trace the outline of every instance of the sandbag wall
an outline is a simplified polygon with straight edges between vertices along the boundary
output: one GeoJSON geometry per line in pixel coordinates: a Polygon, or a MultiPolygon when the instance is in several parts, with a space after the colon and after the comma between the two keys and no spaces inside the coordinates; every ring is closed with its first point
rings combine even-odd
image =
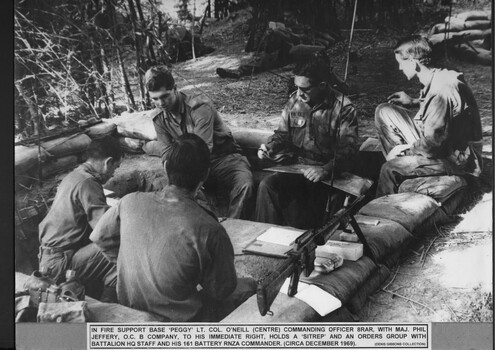
{"type": "MultiPolygon", "coordinates": [[[[149,110],[144,112],[128,113],[124,113],[118,117],[114,118],[113,121],[117,127],[117,132],[120,143],[125,152],[132,153],[146,153],[147,155],[160,157],[163,145],[157,140],[157,136],[149,110]]],[[[233,137],[242,148],[244,153],[248,158],[256,170],[261,167],[256,154],[260,144],[265,143],[267,139],[272,133],[271,131],[256,130],[245,128],[236,128],[232,130],[233,137]]]]}
{"type": "Polygon", "coordinates": [[[102,121],[102,122],[68,136],[64,136],[49,140],[40,142],[39,146],[33,143],[29,144],[15,146],[15,181],[22,186],[26,186],[38,179],[39,169],[41,165],[41,174],[42,178],[47,178],[57,173],[70,170],[82,162],[82,155],[90,143],[92,138],[96,138],[112,134],[116,127],[114,123],[110,121],[102,121]]]}
{"type": "Polygon", "coordinates": [[[454,15],[445,18],[445,22],[436,24],[431,28],[429,39],[434,47],[447,46],[452,49],[458,57],[478,63],[486,65],[490,65],[492,61],[492,16],[490,11],[469,11],[454,15]]]}

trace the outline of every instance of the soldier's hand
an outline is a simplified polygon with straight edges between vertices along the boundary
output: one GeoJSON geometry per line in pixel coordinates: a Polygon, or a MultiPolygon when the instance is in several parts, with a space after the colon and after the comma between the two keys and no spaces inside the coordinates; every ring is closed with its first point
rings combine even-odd
{"type": "Polygon", "coordinates": [[[414,99],[412,98],[407,94],[403,91],[401,91],[393,94],[387,97],[387,102],[393,104],[405,106],[409,106],[413,104],[414,104],[414,99]]]}
{"type": "Polygon", "coordinates": [[[261,144],[258,150],[258,151],[257,155],[259,159],[264,159],[268,158],[268,150],[265,144],[261,144]]]}
{"type": "Polygon", "coordinates": [[[303,171],[303,174],[309,181],[316,182],[320,181],[326,178],[329,174],[327,170],[322,167],[317,166],[315,167],[311,167],[303,171]]]}

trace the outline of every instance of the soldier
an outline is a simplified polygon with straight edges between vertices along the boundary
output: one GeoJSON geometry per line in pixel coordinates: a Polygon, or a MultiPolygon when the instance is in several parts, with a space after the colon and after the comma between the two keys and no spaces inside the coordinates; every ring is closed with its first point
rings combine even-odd
{"type": "Polygon", "coordinates": [[[104,284],[104,289],[101,297],[102,301],[114,301],[115,297],[116,275],[115,265],[107,260],[96,246],[89,239],[90,233],[102,216],[109,208],[102,186],[113,174],[121,162],[121,150],[119,144],[114,138],[108,136],[101,139],[93,140],[86,151],[87,160],[63,179],[59,186],[53,203],[47,215],[39,226],[39,235],[40,243],[39,256],[40,270],[45,272],[58,283],[64,280],[65,270],[75,270],[77,277],[86,287],[90,292],[93,285],[104,284]]]}
{"type": "Polygon", "coordinates": [[[255,214],[256,221],[305,228],[316,227],[322,223],[323,216],[328,190],[319,181],[329,179],[333,169],[339,172],[350,170],[354,156],[357,152],[358,132],[358,124],[355,108],[347,98],[329,86],[330,65],[327,56],[319,53],[304,63],[297,65],[294,71],[294,81],[297,89],[290,97],[282,112],[282,117],[278,128],[265,144],[261,144],[257,157],[281,160],[287,163],[305,164],[310,166],[303,175],[274,173],[264,178],[259,186],[255,214]]]}
{"type": "Polygon", "coordinates": [[[198,135],[186,134],[179,137],[170,147],[166,167],[169,183],[161,192],[142,193],[136,192],[123,197],[117,206],[109,210],[102,218],[90,237],[112,262],[116,262],[118,270],[117,290],[119,303],[134,308],[156,314],[169,321],[219,321],[255,292],[256,284],[253,279],[237,279],[232,244],[223,226],[219,224],[215,215],[199,205],[194,198],[207,177],[210,164],[208,146],[198,135]]]}
{"type": "Polygon", "coordinates": [[[229,192],[230,200],[228,214],[231,218],[248,218],[252,207],[254,188],[252,174],[247,158],[241,154],[241,148],[235,141],[230,130],[222,120],[210,100],[203,95],[189,96],[177,90],[174,79],[170,71],[164,66],[157,66],[149,69],[145,76],[146,85],[156,109],[152,115],[153,120],[158,139],[163,144],[162,161],[167,162],[172,146],[179,136],[190,133],[196,134],[206,142],[211,153],[211,164],[209,176],[205,183],[205,187],[226,188],[229,192]]]}
{"type": "Polygon", "coordinates": [[[386,103],[379,105],[375,112],[375,124],[387,162],[382,166],[377,191],[377,197],[397,192],[401,182],[408,178],[425,176],[458,175],[470,174],[476,176],[480,176],[482,165],[481,149],[482,145],[482,133],[480,117],[475,99],[462,74],[451,70],[431,68],[430,64],[432,49],[428,40],[420,36],[414,36],[401,40],[394,50],[396,59],[400,69],[408,79],[418,78],[423,85],[419,98],[412,98],[403,91],[392,94],[386,103]],[[417,114],[405,107],[419,107],[417,114]]]}

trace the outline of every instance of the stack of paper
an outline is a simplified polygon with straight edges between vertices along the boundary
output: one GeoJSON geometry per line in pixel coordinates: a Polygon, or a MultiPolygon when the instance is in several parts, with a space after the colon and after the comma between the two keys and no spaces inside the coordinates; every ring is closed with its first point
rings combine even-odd
{"type": "Polygon", "coordinates": [[[316,256],[321,257],[327,257],[332,255],[330,254],[337,254],[341,256],[346,260],[355,261],[359,259],[363,256],[363,244],[361,243],[338,241],[328,240],[326,244],[321,246],[317,246],[316,251],[316,256]]]}
{"type": "Polygon", "coordinates": [[[271,227],[259,236],[252,242],[246,246],[242,251],[245,252],[261,255],[279,257],[287,257],[286,253],[291,250],[296,239],[305,231],[293,229],[289,229],[278,227],[271,227]]]}
{"type": "Polygon", "coordinates": [[[298,230],[294,230],[277,227],[271,227],[257,238],[258,241],[260,241],[288,246],[294,245],[295,240],[305,231],[298,230]]]}

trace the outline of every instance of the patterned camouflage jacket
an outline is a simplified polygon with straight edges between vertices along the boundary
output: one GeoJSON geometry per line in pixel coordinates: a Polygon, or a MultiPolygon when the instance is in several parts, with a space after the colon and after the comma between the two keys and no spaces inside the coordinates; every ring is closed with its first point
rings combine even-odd
{"type": "Polygon", "coordinates": [[[340,172],[350,170],[354,157],[357,153],[358,147],[358,122],[355,108],[349,100],[336,90],[330,89],[329,93],[323,102],[312,108],[307,104],[298,100],[295,92],[291,95],[282,112],[282,117],[277,130],[269,139],[266,145],[268,150],[272,153],[288,152],[293,153],[298,162],[304,164],[314,164],[323,165],[329,172],[332,167],[335,148],[337,146],[336,163],[336,170],[340,172]],[[340,130],[337,144],[337,123],[340,117],[340,130]]]}

